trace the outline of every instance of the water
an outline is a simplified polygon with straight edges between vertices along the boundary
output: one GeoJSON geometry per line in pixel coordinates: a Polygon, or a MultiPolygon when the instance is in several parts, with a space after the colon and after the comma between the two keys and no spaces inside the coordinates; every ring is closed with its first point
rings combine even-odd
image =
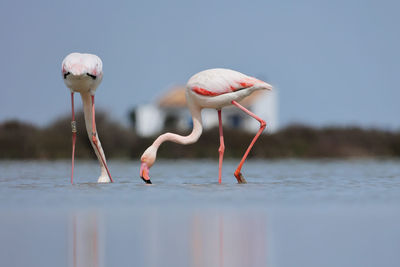
{"type": "Polygon", "coordinates": [[[237,161],[224,161],[222,185],[217,184],[217,161],[189,160],[157,161],[150,173],[154,185],[145,185],[138,176],[139,162],[125,161],[110,161],[109,165],[115,184],[96,184],[99,171],[96,161],[76,160],[75,185],[69,184],[70,161],[0,161],[0,266],[400,266],[400,161],[390,160],[302,161],[298,160],[248,161],[242,171],[249,184],[237,185],[233,174],[237,161]]]}

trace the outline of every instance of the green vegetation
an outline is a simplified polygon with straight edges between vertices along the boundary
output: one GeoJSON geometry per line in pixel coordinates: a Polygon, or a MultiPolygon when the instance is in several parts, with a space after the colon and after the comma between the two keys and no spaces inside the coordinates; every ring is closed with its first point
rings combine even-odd
{"type": "MultiPolygon", "coordinates": [[[[317,129],[301,125],[292,125],[275,134],[263,134],[259,139],[253,149],[250,156],[261,158],[285,158],[289,157],[302,158],[321,158],[376,157],[400,157],[400,132],[393,132],[374,129],[364,129],[353,127],[340,128],[332,127],[317,129]]],[[[54,159],[69,158],[71,154],[71,140],[70,117],[64,117],[43,128],[26,123],[17,121],[7,121],[0,124],[0,159],[54,159]]],[[[112,121],[102,112],[97,112],[97,126],[102,144],[108,158],[139,158],[143,151],[153,142],[154,138],[142,138],[137,136],[132,128],[126,128],[117,123],[112,121]]],[[[201,158],[218,157],[218,151],[219,142],[218,129],[213,129],[204,132],[196,144],[185,146],[167,142],[159,150],[158,156],[164,158],[201,158]]],[[[236,130],[224,129],[225,143],[225,158],[237,158],[241,157],[254,135],[236,130]]],[[[78,133],[76,154],[77,158],[84,158],[95,157],[87,136],[82,112],[77,117],[78,133]]]]}

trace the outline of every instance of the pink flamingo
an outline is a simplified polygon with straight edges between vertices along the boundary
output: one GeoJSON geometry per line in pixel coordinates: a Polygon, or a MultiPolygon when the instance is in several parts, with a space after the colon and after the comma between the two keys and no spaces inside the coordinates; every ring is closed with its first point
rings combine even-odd
{"type": "Polygon", "coordinates": [[[102,66],[102,61],[98,56],[90,54],[71,53],[62,61],[62,73],[64,82],[71,92],[72,118],[71,124],[72,130],[72,159],[71,182],[73,184],[74,164],[74,159],[76,136],[76,125],[74,107],[74,92],[80,93],[81,95],[83,105],[86,128],[90,140],[100,164],[101,169],[101,173],[98,179],[98,183],[104,183],[113,182],[112,178],[108,169],[104,153],[96,130],[94,96],[96,90],[102,80],[103,75],[102,66]]]}
{"type": "Polygon", "coordinates": [[[260,122],[260,128],[247,149],[238,166],[234,174],[239,183],[246,183],[246,181],[241,173],[242,166],[254,144],[266,126],[266,122],[239,104],[238,102],[255,91],[264,89],[269,90],[273,90],[271,85],[255,78],[243,74],[239,72],[227,69],[210,69],[198,73],[191,77],[188,82],[186,88],[186,100],[192,116],[193,124],[193,130],[188,136],[182,136],[171,133],[166,133],[161,135],[154,141],[152,145],[145,150],[141,158],[140,176],[146,183],[151,184],[149,174],[149,170],[155,162],[158,148],[164,141],[170,141],[181,144],[192,144],[198,140],[202,132],[202,127],[201,110],[204,108],[210,108],[217,109],[218,113],[220,141],[219,154],[219,177],[218,182],[221,183],[221,174],[224,151],[225,148],[223,135],[221,115],[221,109],[225,106],[232,104],[260,122]]]}

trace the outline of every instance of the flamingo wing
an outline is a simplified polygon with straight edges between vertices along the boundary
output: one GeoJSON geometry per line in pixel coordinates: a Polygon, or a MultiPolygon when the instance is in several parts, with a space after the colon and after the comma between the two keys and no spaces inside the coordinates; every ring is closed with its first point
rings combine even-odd
{"type": "Polygon", "coordinates": [[[239,72],[227,69],[209,69],[201,72],[195,75],[189,80],[188,84],[188,88],[197,94],[205,96],[216,96],[241,90],[255,86],[255,85],[263,82],[253,77],[248,76],[239,72]]]}

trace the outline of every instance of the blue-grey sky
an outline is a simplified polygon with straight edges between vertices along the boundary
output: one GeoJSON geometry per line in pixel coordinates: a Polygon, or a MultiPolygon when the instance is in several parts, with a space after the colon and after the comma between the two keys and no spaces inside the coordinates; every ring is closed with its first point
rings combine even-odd
{"type": "Polygon", "coordinates": [[[113,117],[125,122],[128,110],[136,105],[153,101],[162,92],[172,85],[185,83],[191,75],[204,69],[218,67],[232,68],[247,74],[264,78],[279,89],[280,107],[280,125],[299,122],[317,126],[354,124],[367,127],[400,128],[400,60],[399,1],[318,0],[290,1],[190,1],[186,0],[170,1],[60,1],[48,0],[26,1],[2,0],[0,4],[0,121],[15,118],[43,125],[71,111],[69,93],[62,80],[60,72],[61,62],[69,52],[85,52],[97,54],[103,59],[104,78],[96,94],[97,106],[109,112],[113,117]]]}

